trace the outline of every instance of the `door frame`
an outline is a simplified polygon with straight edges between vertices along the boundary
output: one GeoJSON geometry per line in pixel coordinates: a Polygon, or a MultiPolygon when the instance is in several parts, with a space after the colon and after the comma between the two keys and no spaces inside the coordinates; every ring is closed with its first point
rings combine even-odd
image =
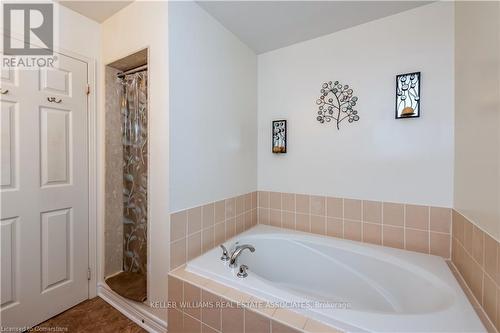
{"type": "Polygon", "coordinates": [[[98,201],[97,212],[98,216],[97,231],[97,274],[97,295],[102,298],[129,319],[149,332],[167,332],[166,309],[156,309],[150,306],[150,300],[154,295],[152,291],[153,280],[159,280],[161,284],[166,282],[163,277],[153,276],[152,263],[153,238],[152,234],[151,183],[151,131],[151,126],[149,122],[151,118],[151,75],[153,68],[151,61],[151,44],[145,43],[134,49],[129,49],[122,52],[117,52],[114,57],[107,59],[102,58],[99,67],[99,91],[100,95],[99,106],[101,111],[98,115],[98,136],[99,140],[98,149],[98,155],[100,159],[98,165],[98,201]],[[147,78],[147,87],[148,141],[147,194],[148,198],[147,203],[147,290],[148,300],[144,303],[127,300],[109,288],[104,279],[105,256],[104,252],[105,240],[105,191],[104,187],[105,169],[105,137],[106,133],[105,118],[105,69],[109,64],[138,52],[147,49],[147,63],[148,67],[147,78]],[[165,311],[165,319],[162,315],[161,311],[165,311]]]}
{"type": "MultiPolygon", "coordinates": [[[[98,149],[98,124],[97,109],[98,101],[96,80],[97,76],[97,59],[85,56],[64,48],[54,45],[53,52],[57,54],[61,54],[70,57],[87,64],[87,82],[89,89],[87,96],[87,134],[88,172],[88,267],[90,270],[90,278],[88,281],[88,299],[93,298],[97,296],[98,275],[98,259],[97,242],[98,200],[98,165],[97,161],[98,149]]],[[[13,38],[19,41],[23,42],[23,36],[15,32],[6,33],[0,28],[0,33],[5,37],[13,38]]],[[[29,44],[38,47],[43,47],[45,46],[35,43],[29,44]]]]}
{"type": "MultiPolygon", "coordinates": [[[[106,301],[113,302],[113,296],[107,296],[114,293],[105,282],[105,255],[104,251],[105,245],[105,213],[106,205],[105,196],[106,194],[104,181],[106,168],[106,123],[105,119],[106,107],[106,91],[105,76],[106,68],[109,64],[132,55],[141,51],[146,50],[147,56],[146,60],[147,68],[147,116],[148,135],[147,144],[147,204],[147,256],[147,295],[150,296],[151,280],[151,229],[150,225],[151,221],[151,187],[150,180],[151,171],[150,154],[151,150],[150,129],[150,89],[151,85],[150,76],[151,64],[150,59],[151,49],[149,43],[142,47],[107,61],[102,59],[100,75],[100,88],[101,98],[100,102],[101,110],[101,118],[97,119],[100,143],[98,153],[101,158],[101,162],[97,165],[99,174],[99,179],[98,184],[100,197],[98,201],[100,205],[97,208],[98,229],[96,233],[97,247],[97,277],[96,286],[97,294],[104,297],[106,301]]],[[[144,312],[141,302],[131,302],[133,310],[128,312],[129,314],[135,311],[141,314],[141,318],[148,316],[144,312]]],[[[138,320],[138,316],[133,314],[127,316],[143,328],[149,328],[143,324],[145,323],[138,320]]],[[[126,302],[114,301],[114,304],[122,309],[126,307],[126,302]],[[120,306],[116,303],[122,303],[120,306]]]]}

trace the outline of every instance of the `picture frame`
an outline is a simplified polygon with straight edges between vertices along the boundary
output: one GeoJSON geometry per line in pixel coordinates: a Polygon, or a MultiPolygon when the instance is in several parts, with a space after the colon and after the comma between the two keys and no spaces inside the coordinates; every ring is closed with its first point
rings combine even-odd
{"type": "Polygon", "coordinates": [[[396,76],[396,89],[395,112],[395,119],[419,118],[421,113],[421,72],[413,72],[411,73],[400,74],[396,76]]]}
{"type": "Polygon", "coordinates": [[[272,153],[277,154],[282,154],[287,152],[287,120],[273,120],[272,123],[272,153]]]}

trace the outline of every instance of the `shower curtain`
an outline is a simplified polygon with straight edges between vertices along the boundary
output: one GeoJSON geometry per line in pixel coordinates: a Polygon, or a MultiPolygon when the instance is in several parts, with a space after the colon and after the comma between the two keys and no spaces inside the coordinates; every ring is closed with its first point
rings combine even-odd
{"type": "Polygon", "coordinates": [[[148,156],[147,91],[147,72],[144,71],[127,75],[120,80],[121,86],[121,110],[123,154],[123,224],[124,232],[123,271],[146,275],[147,259],[147,167],[148,156]]]}

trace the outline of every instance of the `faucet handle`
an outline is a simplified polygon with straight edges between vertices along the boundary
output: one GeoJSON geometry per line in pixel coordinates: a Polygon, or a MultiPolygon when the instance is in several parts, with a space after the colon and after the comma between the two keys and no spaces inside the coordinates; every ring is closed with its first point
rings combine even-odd
{"type": "Polygon", "coordinates": [[[228,261],[230,259],[228,255],[228,252],[226,248],[223,244],[220,244],[220,246],[222,250],[222,255],[220,259],[223,261],[228,261]]]}
{"type": "Polygon", "coordinates": [[[239,270],[238,274],[237,272],[237,277],[242,278],[244,278],[248,276],[247,269],[248,271],[248,266],[243,264],[244,265],[240,265],[239,270]]]}

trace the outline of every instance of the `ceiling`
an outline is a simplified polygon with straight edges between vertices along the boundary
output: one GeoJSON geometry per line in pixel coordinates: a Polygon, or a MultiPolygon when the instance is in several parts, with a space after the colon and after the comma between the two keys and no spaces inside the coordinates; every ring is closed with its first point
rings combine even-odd
{"type": "Polygon", "coordinates": [[[58,2],[62,5],[87,17],[91,19],[100,23],[104,22],[108,18],[120,10],[133,2],[133,1],[65,1],[59,0],[58,2]]]}
{"type": "MultiPolygon", "coordinates": [[[[353,1],[196,1],[199,5],[258,54],[276,49],[331,33],[430,3],[432,1],[353,1]]],[[[133,0],[98,1],[88,0],[58,0],[62,5],[100,23],[133,2],[133,0]]]]}
{"type": "Polygon", "coordinates": [[[229,30],[258,54],[324,35],[407,10],[429,3],[425,1],[198,1],[197,3],[229,30]]]}

